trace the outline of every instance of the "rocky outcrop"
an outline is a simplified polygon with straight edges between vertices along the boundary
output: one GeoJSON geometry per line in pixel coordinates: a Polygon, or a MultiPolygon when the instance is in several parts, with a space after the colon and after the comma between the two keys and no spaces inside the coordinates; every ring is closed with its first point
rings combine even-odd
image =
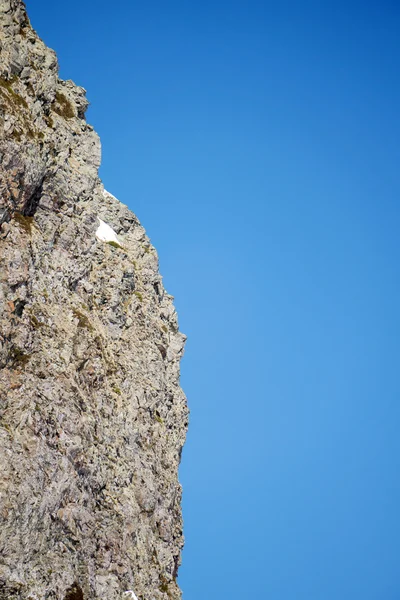
{"type": "Polygon", "coordinates": [[[186,401],[179,384],[179,369],[185,338],[180,332],[171,296],[165,292],[159,272],[157,255],[135,215],[105,190],[97,174],[100,161],[100,140],[84,117],[88,103],[83,88],[59,79],[56,55],[32,31],[22,0],[0,0],[0,523],[0,600],[112,600],[130,597],[123,592],[133,590],[139,600],[176,600],[181,597],[176,578],[183,543],[178,468],[188,420],[186,401]],[[113,229],[122,245],[101,241],[95,236],[99,217],[113,229]]]}

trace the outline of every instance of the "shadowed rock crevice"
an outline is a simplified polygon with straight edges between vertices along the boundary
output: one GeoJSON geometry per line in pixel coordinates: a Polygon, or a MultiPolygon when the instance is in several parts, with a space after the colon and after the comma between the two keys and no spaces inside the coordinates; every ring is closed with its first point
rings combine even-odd
{"type": "Polygon", "coordinates": [[[73,586],[67,590],[64,600],[84,600],[84,598],[82,590],[76,582],[73,586]]]}
{"type": "Polygon", "coordinates": [[[25,203],[25,205],[23,209],[22,214],[27,217],[33,217],[37,209],[43,193],[44,178],[43,178],[33,192],[29,197],[25,203]]]}

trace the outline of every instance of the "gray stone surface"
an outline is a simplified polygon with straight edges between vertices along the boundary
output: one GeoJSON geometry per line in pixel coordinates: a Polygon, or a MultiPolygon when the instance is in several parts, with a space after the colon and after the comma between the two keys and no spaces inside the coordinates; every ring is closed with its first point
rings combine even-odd
{"type": "Polygon", "coordinates": [[[129,597],[123,593],[131,588],[140,600],[177,600],[181,597],[176,578],[183,543],[178,468],[188,422],[187,402],[179,384],[179,366],[186,337],[179,332],[175,309],[159,275],[157,255],[135,215],[105,190],[98,176],[101,152],[99,138],[84,118],[87,102],[84,89],[59,79],[56,55],[32,31],[22,0],[0,0],[0,491],[0,600],[114,600],[129,597]],[[123,249],[100,241],[95,237],[99,216],[112,227],[122,242],[123,249]]]}

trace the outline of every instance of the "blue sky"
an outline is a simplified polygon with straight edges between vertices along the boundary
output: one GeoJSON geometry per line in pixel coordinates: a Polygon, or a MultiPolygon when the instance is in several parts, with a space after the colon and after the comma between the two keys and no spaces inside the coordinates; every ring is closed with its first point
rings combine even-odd
{"type": "Polygon", "coordinates": [[[400,592],[398,561],[400,550],[400,451],[399,360],[400,356],[399,207],[400,121],[399,44],[400,8],[396,1],[357,2],[179,1],[120,2],[28,0],[29,15],[40,35],[58,53],[62,76],[86,87],[91,104],[87,117],[101,136],[103,147],[102,177],[107,188],[137,214],[158,250],[166,288],[175,296],[182,330],[189,336],[181,380],[188,397],[192,420],[181,468],[186,543],[179,578],[186,600],[264,599],[269,600],[399,600],[400,592]]]}

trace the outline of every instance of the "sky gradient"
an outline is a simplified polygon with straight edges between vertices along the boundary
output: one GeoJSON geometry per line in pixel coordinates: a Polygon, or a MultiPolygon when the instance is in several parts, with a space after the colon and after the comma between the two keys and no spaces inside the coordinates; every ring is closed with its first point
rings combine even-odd
{"type": "Polygon", "coordinates": [[[32,25],[59,56],[61,76],[87,88],[91,105],[87,116],[101,137],[104,155],[100,173],[106,187],[137,214],[158,251],[165,286],[175,297],[182,331],[189,335],[181,375],[191,411],[190,429],[181,467],[186,544],[179,579],[185,600],[398,600],[400,596],[400,531],[399,274],[400,6],[392,0],[354,2],[162,1],[136,2],[27,0],[32,25]]]}

